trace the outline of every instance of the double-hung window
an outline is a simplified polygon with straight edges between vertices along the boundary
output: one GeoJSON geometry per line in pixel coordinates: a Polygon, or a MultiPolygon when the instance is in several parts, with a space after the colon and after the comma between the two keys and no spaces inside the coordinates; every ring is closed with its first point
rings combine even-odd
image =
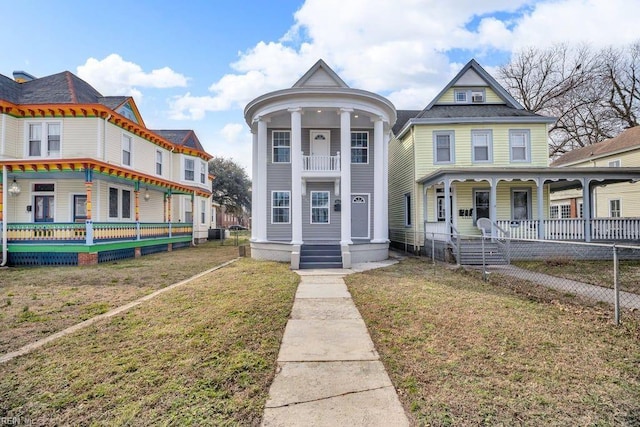
{"type": "Polygon", "coordinates": [[[163,158],[163,154],[161,150],[156,150],[156,174],[161,176],[162,174],[163,158]]]}
{"type": "Polygon", "coordinates": [[[311,224],[329,224],[329,191],[311,191],[311,224]]]}
{"type": "Polygon", "coordinates": [[[61,137],[61,127],[60,123],[30,123],[28,130],[28,156],[33,157],[60,157],[61,137]]]}
{"type": "Polygon", "coordinates": [[[411,194],[407,192],[404,196],[404,223],[405,227],[411,227],[412,225],[412,205],[411,194]]]}
{"type": "Polygon", "coordinates": [[[204,162],[200,162],[200,182],[203,184],[205,184],[206,178],[206,165],[204,162]]]}
{"type": "Polygon", "coordinates": [[[609,200],[609,216],[612,218],[617,218],[621,217],[621,203],[620,199],[613,199],[609,200]]]}
{"type": "Polygon", "coordinates": [[[201,224],[203,224],[204,226],[206,219],[206,200],[201,200],[200,206],[200,210],[201,224]]]}
{"type": "Polygon", "coordinates": [[[531,205],[530,189],[512,189],[512,220],[526,220],[530,219],[531,205]]]}
{"type": "Polygon", "coordinates": [[[368,132],[351,132],[351,163],[361,163],[365,164],[368,163],[368,132]]]}
{"type": "Polygon", "coordinates": [[[194,181],[195,171],[195,163],[194,159],[189,158],[185,158],[184,161],[184,180],[189,181],[194,181]]]}
{"type": "Polygon", "coordinates": [[[272,224],[290,224],[290,191],[272,191],[272,224]]]}
{"type": "Polygon", "coordinates": [[[121,189],[113,187],[109,187],[109,193],[108,206],[109,218],[114,219],[131,219],[131,191],[129,190],[121,189]]]}
{"type": "Polygon", "coordinates": [[[273,143],[273,154],[272,152],[273,163],[290,163],[290,154],[291,146],[290,135],[290,131],[273,131],[272,137],[273,143]]]}
{"type": "Polygon", "coordinates": [[[128,135],[122,134],[122,164],[128,166],[132,166],[132,137],[128,135]]]}
{"type": "Polygon", "coordinates": [[[609,161],[608,163],[608,167],[621,167],[621,160],[618,159],[618,160],[609,161]]]}
{"type": "Polygon", "coordinates": [[[437,131],[433,133],[434,149],[434,163],[454,163],[454,131],[437,131]]]}
{"type": "Polygon", "coordinates": [[[510,160],[513,162],[530,162],[530,130],[523,130],[513,129],[509,131],[510,155],[510,160]]]}
{"type": "Polygon", "coordinates": [[[472,148],[472,159],[474,163],[485,162],[492,162],[492,130],[471,130],[472,148]]]}

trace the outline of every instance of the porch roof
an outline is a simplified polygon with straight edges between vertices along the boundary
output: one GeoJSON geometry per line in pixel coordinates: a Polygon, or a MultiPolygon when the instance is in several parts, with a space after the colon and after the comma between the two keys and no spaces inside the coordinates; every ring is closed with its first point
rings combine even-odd
{"type": "Polygon", "coordinates": [[[558,191],[581,187],[584,180],[594,181],[599,185],[603,185],[622,182],[635,182],[640,181],[640,167],[587,167],[577,168],[527,167],[469,167],[462,168],[439,169],[416,180],[418,184],[429,186],[443,183],[445,179],[452,181],[490,181],[494,179],[501,181],[511,181],[515,180],[526,181],[540,181],[544,183],[549,183],[552,191],[558,191]]]}
{"type": "Polygon", "coordinates": [[[72,159],[48,159],[26,160],[0,160],[0,165],[7,166],[7,174],[24,178],[37,179],[51,179],[56,175],[61,176],[68,175],[73,178],[85,178],[88,170],[109,180],[135,182],[148,187],[169,190],[174,194],[194,194],[205,197],[210,196],[211,192],[202,188],[186,185],[152,176],[138,171],[121,167],[90,158],[74,158],[72,159]]]}

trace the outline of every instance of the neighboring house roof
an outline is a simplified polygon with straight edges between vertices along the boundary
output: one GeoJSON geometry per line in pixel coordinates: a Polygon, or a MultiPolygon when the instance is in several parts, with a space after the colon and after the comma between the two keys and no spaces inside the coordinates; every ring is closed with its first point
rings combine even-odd
{"type": "Polygon", "coordinates": [[[416,117],[422,110],[397,110],[397,119],[392,129],[393,133],[397,135],[402,129],[409,120],[416,117]]]}
{"type": "Polygon", "coordinates": [[[123,96],[105,96],[107,97],[102,97],[97,101],[101,104],[109,108],[114,110],[119,107],[127,101],[131,97],[123,96]]]}
{"type": "Polygon", "coordinates": [[[616,137],[594,144],[572,150],[552,162],[551,166],[555,167],[564,166],[568,166],[572,164],[580,163],[589,160],[594,160],[598,158],[628,151],[636,149],[640,149],[640,126],[635,126],[624,131],[616,137]]]}
{"type": "Polygon", "coordinates": [[[196,149],[197,150],[204,151],[204,150],[194,131],[192,130],[153,130],[151,131],[175,144],[196,149]]]}

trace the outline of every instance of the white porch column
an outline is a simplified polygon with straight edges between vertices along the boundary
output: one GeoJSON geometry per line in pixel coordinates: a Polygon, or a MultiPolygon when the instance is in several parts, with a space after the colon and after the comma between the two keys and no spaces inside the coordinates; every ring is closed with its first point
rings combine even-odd
{"type": "Polygon", "coordinates": [[[451,229],[452,224],[451,217],[451,204],[450,202],[451,198],[450,187],[450,183],[449,179],[445,178],[443,183],[444,187],[444,196],[445,204],[444,202],[445,210],[445,232],[447,236],[447,240],[450,242],[452,240],[451,229]]]}
{"type": "Polygon", "coordinates": [[[384,195],[384,171],[385,167],[383,143],[384,142],[383,127],[383,122],[382,118],[377,118],[374,122],[374,174],[374,198],[373,211],[374,217],[373,238],[372,243],[384,243],[387,241],[383,218],[389,214],[385,211],[384,195]]]}
{"type": "Polygon", "coordinates": [[[256,241],[256,232],[259,226],[260,216],[257,207],[258,199],[257,195],[258,195],[257,179],[258,175],[258,137],[257,130],[252,129],[252,137],[253,141],[252,146],[252,180],[253,184],[252,199],[251,233],[251,240],[256,241]]]}
{"type": "Polygon", "coordinates": [[[256,164],[254,167],[257,173],[256,174],[253,185],[255,189],[255,204],[252,209],[253,215],[256,219],[256,227],[252,234],[254,241],[262,242],[267,241],[267,201],[269,196],[267,192],[267,120],[258,117],[258,122],[256,164]]]}
{"type": "Polygon", "coordinates": [[[301,108],[293,108],[288,110],[291,115],[291,181],[292,185],[291,194],[291,211],[292,233],[292,245],[300,245],[303,243],[302,236],[302,193],[301,170],[302,158],[301,137],[302,139],[301,116],[302,112],[301,108]]]}
{"type": "Polygon", "coordinates": [[[341,186],[340,191],[343,202],[341,205],[341,245],[352,245],[351,234],[351,143],[350,116],[353,110],[344,107],[340,111],[340,130],[341,152],[341,186]]]}
{"type": "Polygon", "coordinates": [[[537,194],[538,220],[538,239],[543,240],[545,235],[544,224],[545,215],[544,214],[544,205],[543,201],[544,195],[544,178],[540,177],[537,181],[537,194]]]}
{"type": "MultiPolygon", "coordinates": [[[[497,220],[497,186],[500,180],[493,178],[490,181],[490,219],[494,224],[497,220]]],[[[491,238],[495,237],[495,230],[492,225],[491,232],[491,238]]]]}
{"type": "Polygon", "coordinates": [[[591,197],[590,178],[583,178],[583,209],[584,231],[584,236],[585,242],[591,242],[591,222],[592,214],[591,197]]]}
{"type": "Polygon", "coordinates": [[[386,242],[389,242],[389,227],[388,220],[389,216],[388,201],[388,152],[389,144],[391,136],[390,132],[387,132],[384,137],[383,146],[383,159],[384,163],[383,170],[383,196],[382,203],[383,201],[382,218],[382,236],[386,242]]]}

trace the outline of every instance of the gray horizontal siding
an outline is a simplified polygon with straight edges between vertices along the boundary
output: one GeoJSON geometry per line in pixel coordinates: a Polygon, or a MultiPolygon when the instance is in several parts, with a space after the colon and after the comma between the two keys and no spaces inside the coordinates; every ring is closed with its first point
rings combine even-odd
{"type": "Polygon", "coordinates": [[[268,129],[267,136],[268,145],[267,178],[267,239],[270,241],[291,241],[292,237],[292,227],[291,223],[287,224],[272,224],[272,191],[291,191],[291,163],[272,163],[272,133],[273,129],[268,129]]]}
{"type": "Polygon", "coordinates": [[[333,208],[336,198],[334,191],[335,187],[333,183],[325,182],[307,182],[307,192],[302,201],[302,223],[303,241],[307,242],[312,241],[331,241],[336,242],[341,240],[341,212],[335,212],[333,208]],[[311,224],[310,208],[311,202],[311,191],[330,191],[329,210],[329,224],[311,224]]]}

